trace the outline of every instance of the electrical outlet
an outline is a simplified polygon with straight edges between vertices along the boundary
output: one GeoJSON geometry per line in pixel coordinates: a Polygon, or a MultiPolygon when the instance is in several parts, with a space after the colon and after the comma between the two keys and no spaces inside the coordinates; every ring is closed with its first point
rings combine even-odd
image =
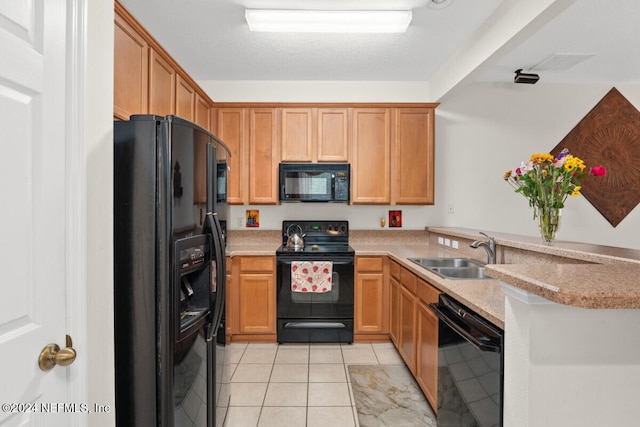
{"type": "Polygon", "coordinates": [[[442,237],[438,237],[438,244],[443,245],[444,243],[444,238],[442,237]]]}
{"type": "Polygon", "coordinates": [[[446,238],[444,240],[444,245],[449,247],[450,245],[451,247],[451,243],[450,239],[446,238]]]}
{"type": "Polygon", "coordinates": [[[454,249],[458,249],[459,246],[458,241],[454,240],[450,243],[452,243],[451,247],[454,249]]]}
{"type": "Polygon", "coordinates": [[[242,227],[244,226],[244,218],[240,217],[238,218],[237,219],[237,227],[241,228],[242,227]]]}

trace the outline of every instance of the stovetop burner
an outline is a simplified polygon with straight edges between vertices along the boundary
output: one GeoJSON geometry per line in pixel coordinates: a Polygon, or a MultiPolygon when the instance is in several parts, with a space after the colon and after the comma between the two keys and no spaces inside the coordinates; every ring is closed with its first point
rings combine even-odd
{"type": "Polygon", "coordinates": [[[288,255],[295,254],[305,255],[322,254],[342,254],[351,255],[355,251],[349,246],[348,239],[348,221],[313,221],[302,220],[298,221],[283,221],[282,234],[282,244],[275,253],[288,255]],[[288,233],[290,229],[301,230],[304,237],[304,248],[287,248],[287,242],[289,237],[288,233]]]}

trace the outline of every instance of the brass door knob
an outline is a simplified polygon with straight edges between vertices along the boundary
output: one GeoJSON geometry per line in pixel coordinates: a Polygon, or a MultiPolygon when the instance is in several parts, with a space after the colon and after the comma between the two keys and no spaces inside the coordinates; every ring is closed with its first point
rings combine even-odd
{"type": "Polygon", "coordinates": [[[76,352],[72,345],[71,337],[67,334],[66,339],[66,348],[61,349],[57,344],[50,344],[45,347],[40,354],[38,361],[38,364],[41,370],[46,371],[51,370],[55,365],[67,366],[74,362],[76,358],[76,352]]]}

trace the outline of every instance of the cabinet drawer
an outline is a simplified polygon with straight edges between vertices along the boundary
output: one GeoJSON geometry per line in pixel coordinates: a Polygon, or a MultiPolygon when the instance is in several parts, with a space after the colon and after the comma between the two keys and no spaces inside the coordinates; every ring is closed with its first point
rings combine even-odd
{"type": "Polygon", "coordinates": [[[432,303],[438,303],[438,296],[441,292],[436,288],[431,285],[427,282],[421,279],[418,279],[417,288],[417,295],[423,302],[427,304],[432,303]]]}
{"type": "Polygon", "coordinates": [[[383,261],[382,257],[358,257],[356,263],[356,268],[358,273],[363,272],[381,272],[383,269],[383,261]]]}
{"type": "Polygon", "coordinates": [[[240,258],[240,272],[246,272],[248,271],[255,272],[259,271],[264,272],[274,272],[274,258],[267,256],[244,256],[240,258]]]}
{"type": "Polygon", "coordinates": [[[415,294],[416,292],[416,281],[417,277],[410,271],[404,268],[401,268],[400,275],[400,281],[402,285],[410,291],[415,294]]]}
{"type": "Polygon", "coordinates": [[[399,281],[400,279],[400,272],[401,268],[399,264],[395,261],[391,261],[390,264],[390,275],[399,281]]]}

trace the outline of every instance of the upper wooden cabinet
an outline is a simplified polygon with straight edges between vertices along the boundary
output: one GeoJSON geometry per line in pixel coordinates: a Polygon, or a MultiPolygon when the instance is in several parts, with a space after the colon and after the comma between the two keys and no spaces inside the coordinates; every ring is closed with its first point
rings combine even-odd
{"type": "Polygon", "coordinates": [[[214,133],[231,149],[231,157],[229,161],[230,170],[228,174],[228,204],[278,204],[278,182],[279,144],[277,129],[278,109],[270,108],[218,108],[212,110],[216,115],[214,133]]]}
{"type": "Polygon", "coordinates": [[[248,183],[246,178],[248,171],[247,165],[248,161],[246,141],[245,114],[246,109],[240,108],[220,108],[215,110],[217,113],[216,126],[214,133],[227,145],[231,152],[231,156],[228,160],[229,169],[227,183],[227,200],[229,204],[241,204],[245,203],[245,198],[248,191],[248,183]]]}
{"type": "Polygon", "coordinates": [[[179,74],[176,77],[176,103],[175,114],[185,119],[195,122],[195,115],[196,93],[194,88],[183,78],[179,74]]]}
{"type": "Polygon", "coordinates": [[[313,109],[309,108],[283,108],[281,112],[282,117],[281,134],[281,161],[312,161],[313,151],[312,137],[313,109]]]}
{"type": "Polygon", "coordinates": [[[206,129],[211,130],[214,128],[211,126],[210,115],[210,106],[207,100],[203,98],[200,94],[196,92],[195,95],[195,115],[194,119],[195,123],[206,129]]]}
{"type": "MultiPolygon", "coordinates": [[[[436,104],[381,104],[233,103],[219,103],[211,112],[244,112],[244,129],[236,129],[234,138],[242,133],[242,141],[230,139],[222,132],[230,124],[215,124],[222,116],[218,113],[212,113],[211,128],[227,145],[235,145],[244,157],[232,158],[232,169],[229,181],[230,204],[278,204],[278,180],[277,171],[279,162],[351,162],[351,203],[388,205],[405,204],[434,204],[434,115],[436,104]],[[255,116],[250,119],[249,111],[254,111],[255,116]]],[[[240,122],[236,120],[234,128],[238,127],[240,122]]]]}
{"type": "Polygon", "coordinates": [[[434,203],[434,108],[397,108],[395,112],[395,135],[393,139],[392,170],[393,175],[391,193],[393,204],[418,204],[422,205],[434,203]]]}
{"type": "Polygon", "coordinates": [[[278,204],[278,176],[279,150],[277,134],[277,110],[270,108],[257,108],[248,110],[249,119],[249,204],[278,204]]]}
{"type": "Polygon", "coordinates": [[[351,198],[353,204],[390,204],[390,166],[391,144],[391,111],[387,108],[354,108],[352,114],[353,146],[351,180],[351,187],[352,191],[351,198]]]}
{"type": "Polygon", "coordinates": [[[138,31],[121,16],[116,13],[114,31],[114,49],[118,53],[114,58],[114,117],[128,121],[130,115],[147,113],[147,98],[149,66],[148,62],[149,56],[149,49],[148,44],[138,31]]]}
{"type": "Polygon", "coordinates": [[[317,151],[317,161],[322,162],[347,162],[349,159],[349,150],[350,146],[349,141],[349,108],[317,108],[317,151]]]}
{"type": "Polygon", "coordinates": [[[349,158],[349,108],[281,108],[281,161],[286,162],[347,162],[349,158]]]}
{"type": "Polygon", "coordinates": [[[127,120],[133,114],[154,114],[163,116],[173,114],[195,122],[210,131],[208,112],[212,102],[209,98],[180,66],[144,28],[119,2],[115,0],[114,33],[114,118],[127,120]]]}
{"type": "Polygon", "coordinates": [[[172,65],[157,52],[151,48],[150,61],[149,86],[149,98],[148,113],[163,116],[174,113],[175,103],[176,72],[172,65]]]}

